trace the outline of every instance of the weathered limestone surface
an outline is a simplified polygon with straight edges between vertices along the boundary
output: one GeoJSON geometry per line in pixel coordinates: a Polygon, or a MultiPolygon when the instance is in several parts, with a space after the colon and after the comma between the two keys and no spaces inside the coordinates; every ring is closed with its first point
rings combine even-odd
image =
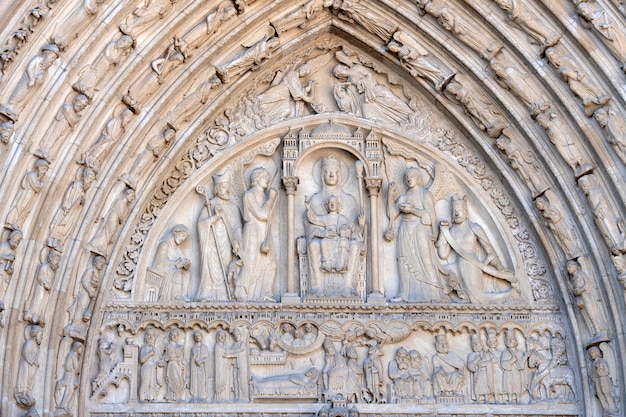
{"type": "Polygon", "coordinates": [[[135,2],[35,0],[0,4],[0,219],[0,416],[398,416],[464,415],[481,416],[623,416],[625,399],[626,187],[625,11],[620,1],[474,0],[220,0],[144,0],[135,2]]]}

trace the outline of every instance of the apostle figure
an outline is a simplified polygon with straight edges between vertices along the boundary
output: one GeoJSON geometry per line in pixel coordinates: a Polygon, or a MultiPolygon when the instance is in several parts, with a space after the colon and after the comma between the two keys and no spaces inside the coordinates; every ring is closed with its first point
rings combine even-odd
{"type": "Polygon", "coordinates": [[[139,353],[140,371],[139,398],[142,401],[156,401],[157,397],[158,389],[160,385],[157,378],[157,367],[159,362],[155,346],[155,329],[149,328],[145,330],[143,337],[144,339],[144,344],[141,348],[139,353]]]}
{"type": "Polygon", "coordinates": [[[203,342],[203,333],[199,330],[194,330],[193,335],[194,345],[191,350],[190,359],[190,382],[189,386],[191,394],[192,400],[196,402],[207,401],[209,398],[210,393],[209,388],[209,370],[210,360],[208,347],[203,342]]]}
{"type": "Polygon", "coordinates": [[[234,359],[230,353],[231,348],[228,342],[228,334],[224,329],[219,329],[216,334],[216,341],[214,349],[215,375],[215,402],[220,403],[230,402],[234,397],[233,372],[233,367],[234,359]]]}
{"type": "Polygon", "coordinates": [[[184,399],[186,384],[185,380],[186,370],[186,361],[184,358],[184,344],[179,342],[179,331],[175,328],[169,331],[168,337],[169,341],[166,345],[162,360],[162,364],[165,368],[165,386],[166,388],[165,401],[176,402],[184,399]]]}
{"type": "Polygon", "coordinates": [[[436,396],[463,395],[465,363],[462,357],[458,353],[448,351],[448,345],[445,334],[436,334],[435,341],[436,354],[432,357],[433,371],[433,376],[432,378],[434,391],[436,396]]]}

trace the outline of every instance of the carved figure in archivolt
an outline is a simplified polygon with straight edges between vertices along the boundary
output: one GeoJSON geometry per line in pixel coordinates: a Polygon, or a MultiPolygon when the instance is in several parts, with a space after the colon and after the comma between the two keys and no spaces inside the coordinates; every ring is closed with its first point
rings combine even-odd
{"type": "Polygon", "coordinates": [[[201,250],[201,280],[196,297],[198,301],[232,301],[232,274],[240,261],[239,256],[243,246],[242,225],[242,217],[240,209],[231,199],[231,175],[229,171],[213,176],[214,186],[214,195],[211,199],[207,196],[205,207],[197,224],[201,250]]]}
{"type": "Polygon", "coordinates": [[[74,128],[80,121],[82,117],[82,113],[89,104],[89,100],[85,95],[79,94],[74,97],[70,103],[64,103],[61,107],[48,131],[41,141],[39,147],[33,154],[50,162],[55,157],[58,151],[63,145],[61,142],[74,128]]]}
{"type": "Polygon", "coordinates": [[[36,196],[42,189],[45,183],[45,176],[49,168],[49,163],[43,159],[39,159],[34,162],[33,170],[26,173],[22,179],[19,190],[17,192],[13,203],[6,217],[6,225],[12,229],[20,229],[24,221],[30,212],[36,196]]]}
{"type": "Polygon", "coordinates": [[[172,111],[167,113],[166,120],[167,124],[177,130],[179,130],[182,122],[186,122],[192,118],[201,107],[209,101],[211,92],[222,84],[221,80],[212,73],[208,80],[190,89],[190,93],[185,96],[175,107],[172,111]]]}
{"type": "Polygon", "coordinates": [[[55,416],[60,416],[69,417],[74,415],[73,410],[76,403],[77,393],[76,391],[79,385],[80,379],[80,371],[82,363],[83,343],[78,341],[74,341],[71,346],[69,351],[66,355],[62,370],[62,376],[56,383],[54,395],[56,407],[55,412],[55,416]]]}
{"type": "Polygon", "coordinates": [[[576,304],[586,324],[594,339],[599,338],[607,337],[608,329],[600,298],[591,280],[583,270],[581,264],[575,260],[571,260],[566,263],[566,271],[568,275],[572,293],[575,296],[576,304]]]}
{"type": "Polygon", "coordinates": [[[576,137],[567,126],[561,116],[552,112],[539,114],[536,119],[537,123],[545,129],[551,143],[556,147],[558,152],[574,172],[575,177],[577,178],[593,170],[593,165],[584,157],[579,145],[576,141],[576,137]]]}
{"type": "Polygon", "coordinates": [[[158,390],[161,385],[157,378],[157,374],[159,359],[155,344],[156,340],[155,329],[149,328],[145,330],[143,335],[144,343],[139,352],[140,373],[139,394],[139,399],[142,401],[156,401],[157,399],[158,390]]]}
{"type": "Polygon", "coordinates": [[[607,343],[603,343],[598,346],[590,346],[587,351],[591,364],[589,373],[593,381],[594,391],[603,408],[603,416],[608,417],[617,417],[620,413],[620,401],[618,393],[618,387],[614,380],[611,369],[615,369],[615,364],[611,365],[610,361],[605,358],[605,353],[612,357],[612,350],[607,343]]]}
{"type": "Polygon", "coordinates": [[[141,111],[143,105],[170,73],[175,69],[184,63],[188,56],[187,46],[184,40],[174,37],[167,48],[162,55],[151,62],[150,69],[145,75],[137,80],[129,87],[127,92],[122,98],[122,102],[128,106],[136,114],[141,111]]]}
{"type": "Polygon", "coordinates": [[[454,72],[440,63],[435,61],[430,55],[429,51],[424,48],[418,41],[406,32],[399,30],[393,34],[393,39],[388,43],[387,48],[398,56],[403,67],[405,67],[414,78],[421,77],[431,82],[436,90],[441,91],[447,82],[454,76],[454,72]]]}
{"type": "Polygon", "coordinates": [[[95,299],[102,280],[103,270],[106,262],[104,257],[97,255],[92,259],[92,266],[85,269],[80,282],[80,286],[75,297],[74,301],[68,310],[70,317],[70,321],[64,330],[67,335],[84,340],[86,332],[87,325],[91,319],[95,303],[95,299]]]}
{"type": "Polygon", "coordinates": [[[127,17],[124,23],[120,25],[121,32],[134,38],[135,37],[147,29],[165,16],[179,0],[147,0],[142,6],[135,9],[130,16],[127,17]]]}
{"type": "Polygon", "coordinates": [[[591,116],[595,110],[606,105],[611,100],[610,96],[600,93],[598,88],[585,74],[572,56],[567,53],[563,48],[557,48],[558,45],[547,49],[545,53],[547,60],[560,75],[563,80],[568,83],[568,85],[573,94],[579,97],[583,103],[584,110],[587,116],[591,116]]]}
{"type": "Polygon", "coordinates": [[[577,7],[578,14],[584,19],[588,26],[591,26],[609,50],[619,62],[623,71],[626,72],[626,37],[620,29],[616,25],[615,20],[608,15],[606,11],[594,6],[587,2],[580,2],[577,7]]]}
{"type": "Polygon", "coordinates": [[[35,386],[35,380],[37,371],[39,367],[39,360],[40,346],[43,335],[43,328],[38,325],[28,325],[24,331],[26,339],[21,346],[15,389],[15,397],[17,404],[25,408],[29,408],[34,406],[36,402],[33,393],[35,386]]]}
{"type": "Polygon", "coordinates": [[[523,396],[528,388],[527,363],[527,357],[525,351],[519,347],[519,343],[514,329],[505,329],[504,340],[506,349],[502,353],[500,359],[500,364],[503,370],[503,385],[504,401],[510,403],[519,403],[523,400],[523,396]]]}
{"type": "Polygon", "coordinates": [[[165,400],[171,402],[176,402],[184,399],[186,387],[186,374],[187,362],[184,357],[184,342],[179,341],[180,333],[178,329],[174,328],[168,332],[168,338],[162,358],[162,366],[164,366],[164,379],[166,391],[165,396],[165,400]]]}
{"type": "Polygon", "coordinates": [[[321,294],[326,290],[343,292],[344,297],[355,293],[356,275],[358,271],[359,256],[364,247],[364,237],[365,217],[361,208],[354,197],[343,190],[343,183],[340,176],[342,162],[334,156],[330,155],[321,159],[321,175],[322,189],[306,200],[306,226],[307,248],[310,276],[310,289],[312,294],[321,294]],[[336,278],[340,278],[340,282],[335,282],[336,278]]]}
{"type": "Polygon", "coordinates": [[[574,226],[569,219],[563,217],[562,211],[545,196],[543,196],[536,199],[535,203],[545,220],[545,224],[552,232],[569,259],[575,258],[582,255],[584,251],[581,245],[580,240],[575,230],[574,226]]]}
{"type": "Polygon", "coordinates": [[[16,121],[26,104],[25,101],[30,92],[35,88],[44,83],[48,70],[55,62],[59,58],[60,52],[65,49],[66,44],[63,40],[55,39],[54,42],[46,45],[41,49],[41,53],[32,58],[28,64],[18,84],[17,84],[8,100],[7,105],[3,106],[2,112],[6,113],[12,119],[16,121]]]}
{"type": "Polygon", "coordinates": [[[591,174],[579,178],[578,183],[586,196],[593,212],[595,223],[603,238],[613,254],[623,253],[626,252],[626,226],[623,219],[611,208],[608,201],[608,197],[604,191],[599,185],[595,175],[591,174]]]}
{"type": "Polygon", "coordinates": [[[462,396],[464,392],[465,380],[465,372],[466,366],[465,361],[458,353],[449,351],[448,343],[445,334],[437,334],[435,337],[435,346],[436,352],[432,358],[433,371],[432,380],[435,396],[462,396]]]}
{"type": "Polygon", "coordinates": [[[324,111],[325,107],[321,104],[316,103],[314,89],[316,81],[310,80],[303,86],[303,79],[318,71],[332,56],[329,52],[304,63],[277,72],[269,88],[258,96],[260,115],[265,126],[269,126],[273,122],[289,118],[304,116],[307,105],[317,113],[324,111]]]}
{"type": "Polygon", "coordinates": [[[499,53],[503,45],[485,33],[472,25],[465,22],[463,16],[448,6],[443,6],[438,13],[438,21],[444,28],[452,33],[462,42],[470,48],[477,52],[483,59],[489,60],[499,53]]]}
{"type": "Polygon", "coordinates": [[[407,125],[411,123],[414,111],[388,87],[377,80],[375,72],[363,65],[354,63],[342,52],[338,52],[341,61],[346,63],[338,64],[333,68],[333,75],[341,82],[334,85],[334,94],[338,107],[342,111],[384,123],[391,123],[403,125],[407,125]]]}
{"type": "Polygon", "coordinates": [[[523,0],[494,0],[507,14],[510,20],[516,24],[530,36],[537,44],[541,46],[542,51],[558,42],[560,35],[547,25],[542,24],[538,17],[523,0]]]}
{"type": "Polygon", "coordinates": [[[107,122],[96,141],[88,148],[84,152],[81,162],[92,169],[97,172],[101,171],[102,162],[106,159],[108,153],[115,143],[124,133],[126,127],[133,117],[133,112],[125,107],[118,115],[110,118],[107,122]]]}
{"type": "Polygon", "coordinates": [[[517,280],[512,271],[506,269],[481,225],[469,221],[466,195],[462,197],[457,196],[452,198],[452,209],[453,225],[445,220],[440,222],[440,233],[436,244],[439,257],[447,262],[445,269],[449,280],[448,284],[461,300],[466,300],[473,303],[486,304],[494,302],[510,301],[518,298],[517,289],[512,286],[517,280]]]}
{"type": "Polygon", "coordinates": [[[331,7],[337,12],[339,18],[351,22],[355,22],[368,31],[380,37],[383,41],[388,42],[391,38],[393,34],[397,29],[397,25],[390,21],[386,21],[372,12],[368,6],[362,4],[360,0],[335,0],[331,7]]]}
{"type": "Polygon", "coordinates": [[[106,257],[108,245],[112,242],[119,227],[126,218],[131,206],[135,199],[135,192],[131,189],[126,189],[123,195],[114,201],[104,216],[95,220],[99,225],[97,231],[87,245],[87,249],[95,253],[106,257]]]}
{"type": "Polygon", "coordinates": [[[531,151],[524,150],[517,145],[517,143],[510,139],[511,133],[508,128],[504,130],[502,135],[497,139],[495,143],[498,148],[507,158],[512,168],[516,170],[524,182],[529,188],[534,199],[541,195],[550,187],[546,182],[545,177],[546,176],[534,155],[531,151]]]}
{"type": "Polygon", "coordinates": [[[255,167],[250,174],[250,187],[243,196],[243,248],[240,255],[243,263],[243,269],[237,279],[235,294],[236,300],[259,301],[267,301],[274,302],[273,293],[273,288],[277,272],[277,264],[274,256],[275,250],[272,246],[272,237],[270,228],[277,199],[278,191],[270,186],[271,182],[269,171],[263,167],[255,167]]]}
{"type": "MultiPolygon", "coordinates": [[[[15,126],[13,121],[9,120],[0,123],[0,161],[8,146],[10,140],[13,135],[15,126]]],[[[0,114],[2,114],[2,110],[0,108],[0,114]]]]}
{"type": "Polygon", "coordinates": [[[496,76],[496,80],[500,85],[509,90],[522,101],[531,113],[533,117],[539,113],[548,109],[551,105],[550,101],[539,92],[539,88],[530,81],[530,74],[521,70],[512,63],[507,61],[502,54],[490,60],[490,65],[496,76]]]}
{"type": "Polygon", "coordinates": [[[108,43],[105,47],[103,51],[92,64],[89,64],[82,68],[79,74],[79,79],[71,86],[75,91],[86,96],[91,99],[93,99],[95,92],[99,90],[99,85],[105,76],[107,72],[115,66],[120,64],[125,57],[127,57],[135,46],[135,40],[131,37],[127,35],[121,35],[120,37],[108,43]]]}
{"type": "Polygon", "coordinates": [[[217,32],[223,23],[229,20],[238,13],[237,9],[231,0],[226,0],[220,2],[213,10],[206,15],[204,19],[189,30],[183,37],[190,49],[196,49],[209,37],[217,32]]]}
{"type": "Polygon", "coordinates": [[[600,108],[594,112],[594,117],[600,126],[604,129],[606,141],[612,146],[618,156],[625,165],[626,163],[626,123],[623,118],[618,115],[614,110],[606,108],[600,108]]]}
{"type": "Polygon", "coordinates": [[[192,335],[194,343],[190,353],[190,376],[189,387],[192,399],[194,402],[209,400],[210,392],[209,380],[211,360],[208,348],[203,342],[204,334],[199,330],[195,330],[192,335]]]}
{"type": "Polygon", "coordinates": [[[437,236],[437,228],[434,199],[432,194],[426,186],[426,182],[419,167],[408,167],[403,175],[408,190],[394,201],[394,197],[398,194],[398,184],[390,185],[389,199],[389,215],[391,222],[389,229],[385,232],[385,238],[389,241],[394,240],[396,226],[399,222],[397,237],[397,257],[400,280],[400,291],[397,297],[397,301],[440,301],[447,298],[438,271],[439,262],[437,258],[434,242],[437,236]]]}
{"type": "Polygon", "coordinates": [[[506,125],[500,112],[489,98],[477,91],[473,91],[455,79],[445,85],[444,91],[448,94],[456,101],[464,107],[465,113],[470,116],[481,130],[486,131],[490,137],[495,138],[499,136],[506,125]]]}
{"type": "Polygon", "coordinates": [[[333,5],[334,0],[310,0],[293,12],[277,20],[270,22],[275,31],[277,36],[279,36],[283,33],[292,29],[298,28],[305,31],[308,27],[311,20],[312,20],[320,14],[324,8],[327,8],[333,5]]]}
{"type": "Polygon", "coordinates": [[[135,189],[140,175],[148,168],[149,164],[160,157],[175,137],[176,133],[174,129],[167,127],[161,133],[150,138],[145,147],[136,157],[129,172],[122,175],[121,180],[125,182],[129,187],[135,189]]]}
{"type": "Polygon", "coordinates": [[[191,261],[183,251],[183,244],[187,239],[189,235],[188,228],[181,224],[174,226],[164,239],[159,243],[151,269],[161,277],[159,300],[164,302],[173,301],[183,301],[189,299],[188,290],[190,278],[190,273],[191,261]]]}
{"type": "Polygon", "coordinates": [[[16,251],[22,240],[23,236],[21,230],[16,229],[10,231],[6,240],[0,243],[0,300],[6,300],[5,296],[12,276],[14,271],[14,264],[16,251]]]}
{"type": "Polygon", "coordinates": [[[61,261],[61,254],[55,248],[49,248],[47,254],[46,261],[40,264],[37,268],[35,274],[35,280],[29,296],[24,306],[24,320],[34,324],[45,325],[46,321],[45,316],[48,311],[48,302],[55,276],[61,261]]]}
{"type": "Polygon", "coordinates": [[[82,167],[77,170],[76,179],[71,182],[65,192],[60,207],[58,207],[50,226],[50,237],[64,243],[75,225],[81,209],[85,201],[86,194],[91,187],[96,177],[95,171],[88,167],[82,167]]]}
{"type": "Polygon", "coordinates": [[[221,65],[217,66],[216,73],[223,83],[228,83],[232,77],[255,69],[271,56],[272,52],[280,45],[280,41],[276,36],[268,39],[262,39],[250,46],[243,52],[233,59],[221,65]]]}

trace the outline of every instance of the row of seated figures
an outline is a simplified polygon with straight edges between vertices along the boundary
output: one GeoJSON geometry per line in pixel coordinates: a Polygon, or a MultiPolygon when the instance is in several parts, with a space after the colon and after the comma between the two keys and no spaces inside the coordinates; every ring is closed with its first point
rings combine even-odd
{"type": "Polygon", "coordinates": [[[332,135],[316,129],[303,137],[290,134],[282,141],[282,170],[277,167],[277,155],[254,158],[248,163],[235,164],[213,176],[212,192],[205,186],[196,186],[205,201],[195,224],[179,224],[166,231],[146,272],[140,291],[144,302],[208,301],[213,302],[287,302],[361,303],[378,300],[400,302],[465,302],[481,304],[520,302],[526,297],[512,269],[514,255],[507,250],[495,226],[483,226],[470,220],[467,196],[452,192],[463,188],[437,165],[420,162],[418,156],[400,156],[383,152],[381,138],[334,128],[332,135]],[[397,280],[395,294],[384,295],[389,279],[397,280]],[[281,179],[285,192],[280,194],[281,179]]]}

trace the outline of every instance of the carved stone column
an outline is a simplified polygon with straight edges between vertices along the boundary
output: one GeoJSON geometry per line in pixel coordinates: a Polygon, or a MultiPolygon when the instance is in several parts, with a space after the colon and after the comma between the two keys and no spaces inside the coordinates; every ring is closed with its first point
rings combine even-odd
{"type": "Polygon", "coordinates": [[[380,232],[379,227],[378,200],[379,195],[382,185],[382,178],[378,177],[365,177],[365,183],[370,198],[371,216],[371,220],[370,225],[371,229],[370,238],[372,275],[372,291],[368,296],[368,302],[376,303],[380,302],[385,303],[385,298],[380,283],[379,256],[379,249],[378,245],[380,232]]]}
{"type": "Polygon", "coordinates": [[[295,195],[299,181],[299,177],[293,176],[282,176],[283,185],[287,194],[287,210],[288,214],[287,225],[287,240],[288,244],[287,261],[288,266],[287,291],[282,297],[282,303],[289,302],[291,303],[300,301],[299,300],[296,281],[297,281],[295,256],[296,252],[296,246],[294,229],[295,207],[295,195]]]}

